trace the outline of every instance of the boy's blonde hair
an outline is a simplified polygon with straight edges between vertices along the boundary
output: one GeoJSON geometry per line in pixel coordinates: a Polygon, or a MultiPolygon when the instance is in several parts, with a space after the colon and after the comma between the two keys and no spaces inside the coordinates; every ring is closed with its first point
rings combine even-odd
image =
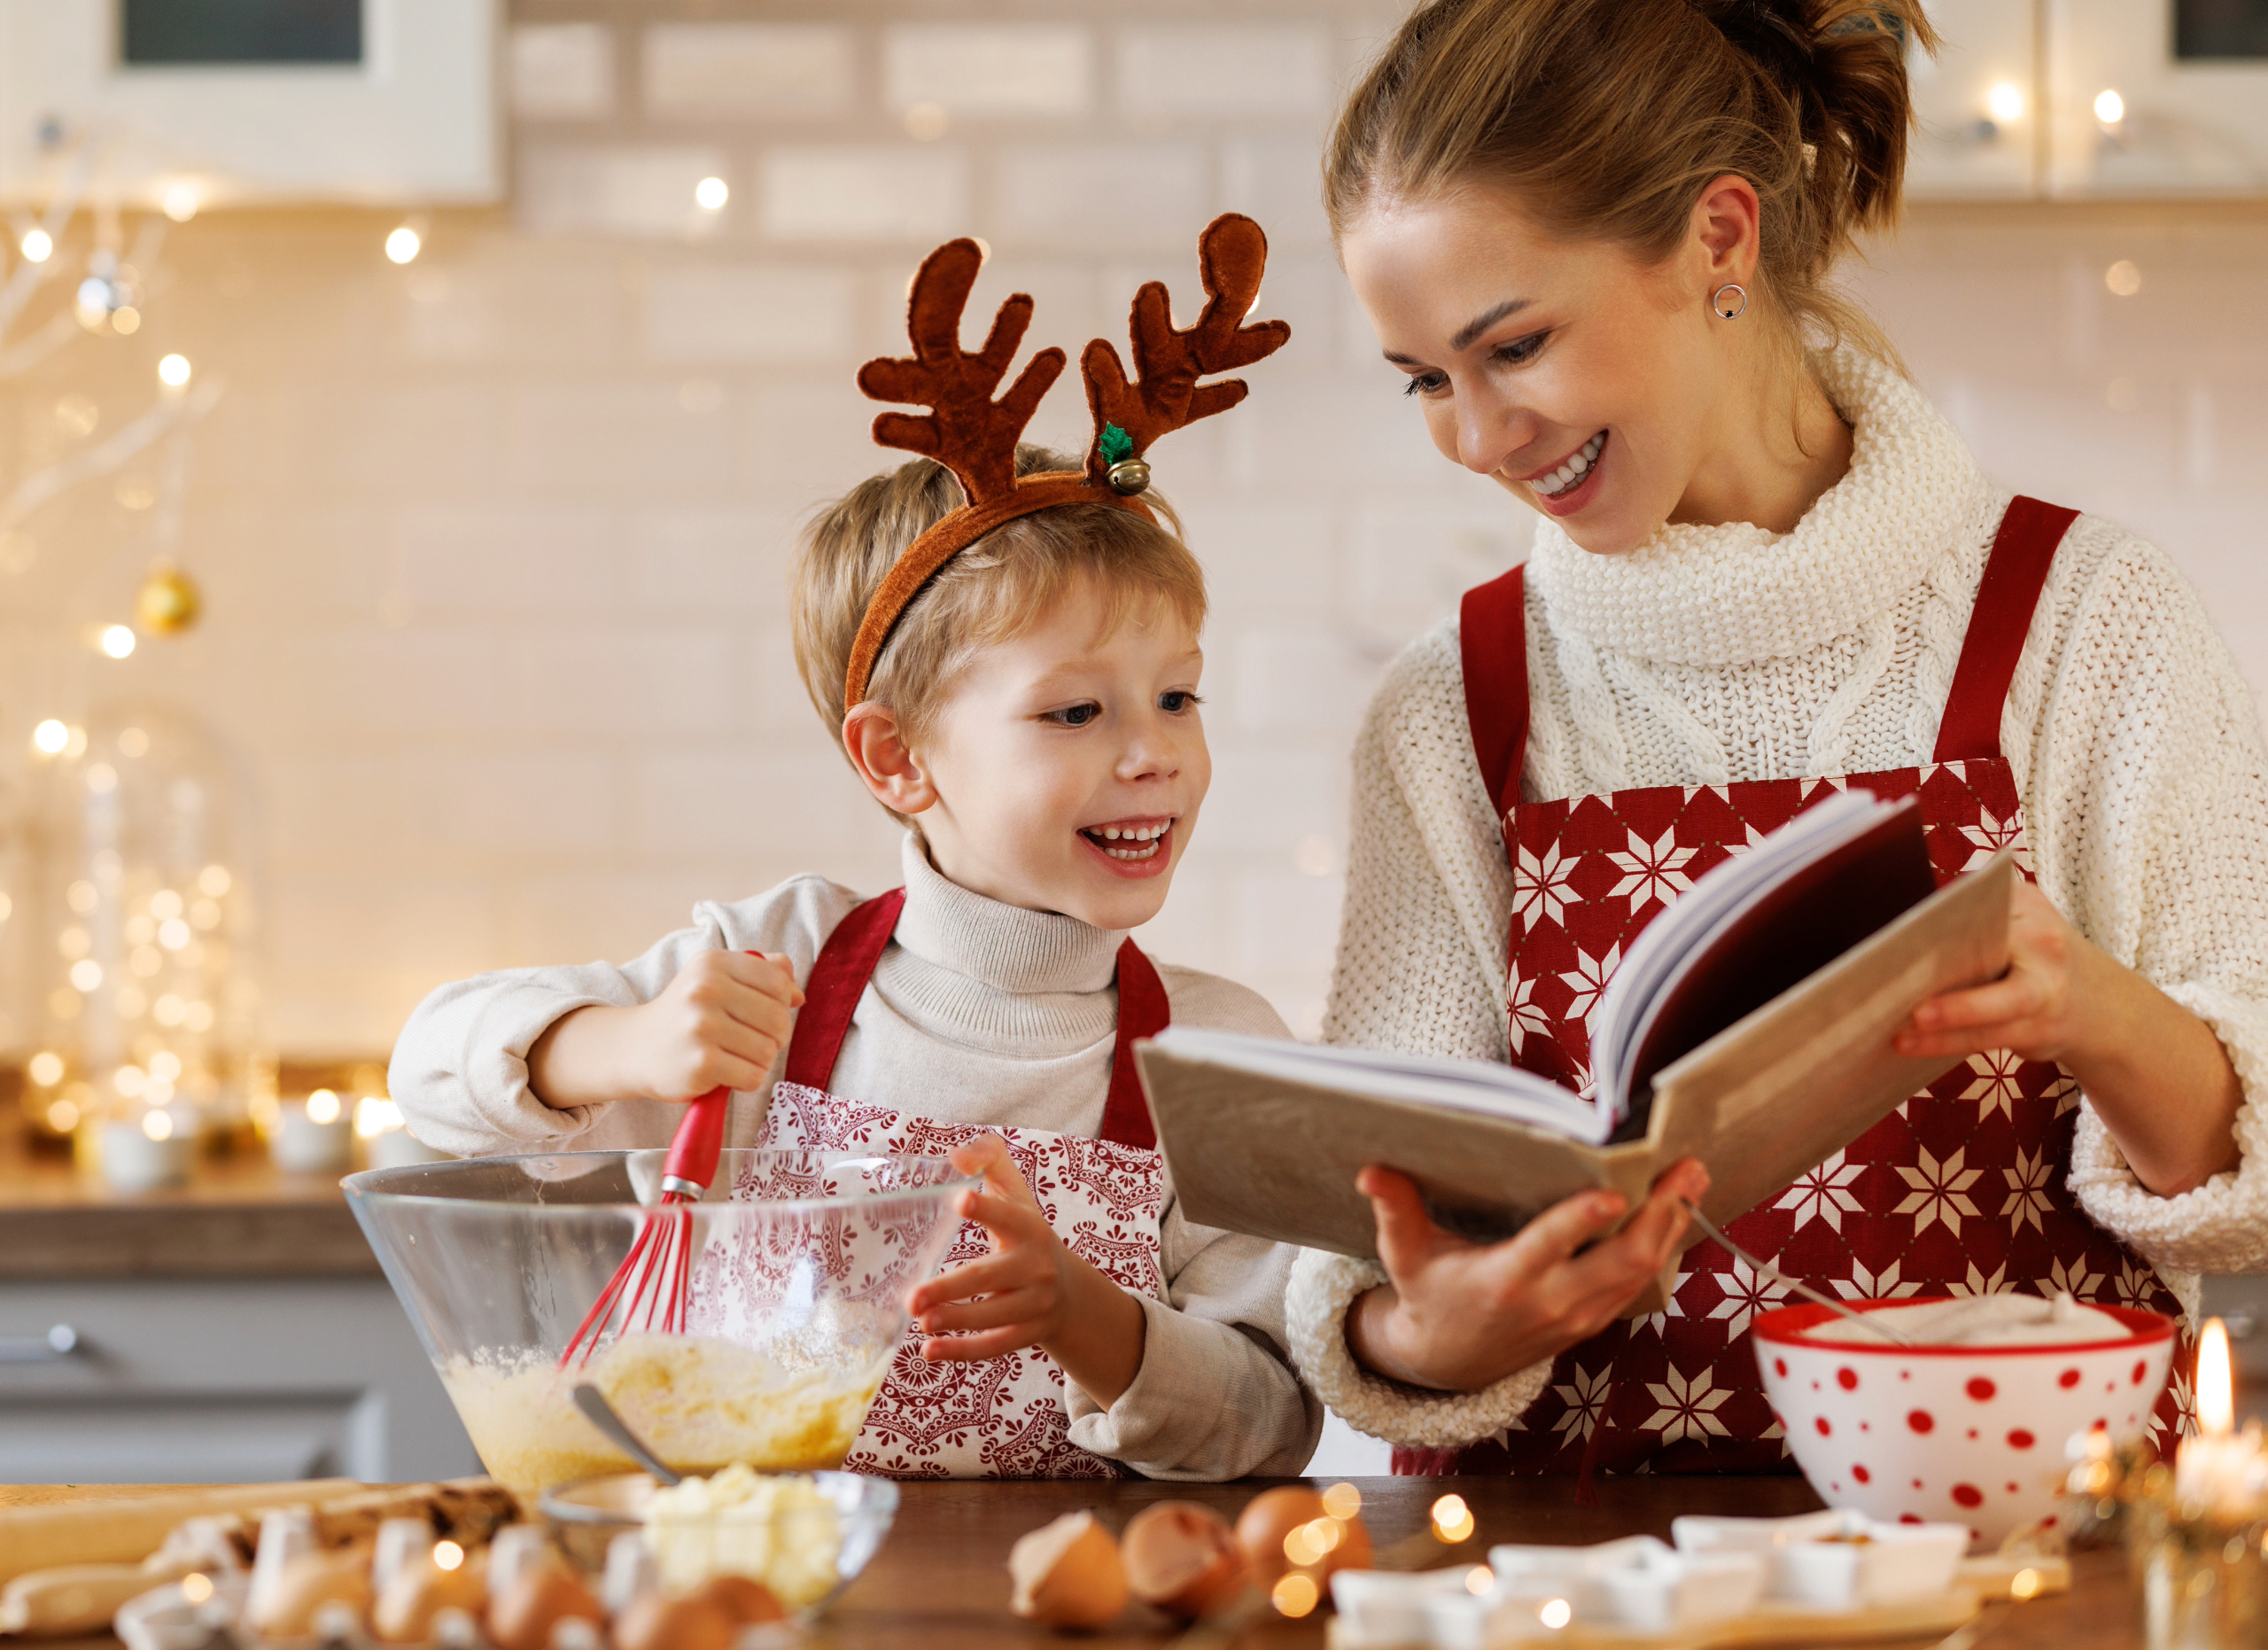
{"type": "MultiPolygon", "coordinates": [[[[962,670],[980,650],[1014,639],[1031,627],[1078,581],[1091,579],[1105,596],[1105,635],[1129,620],[1144,624],[1165,603],[1194,631],[1201,629],[1208,607],[1202,570],[1178,534],[1179,521],[1154,490],[1144,498],[1175,530],[1169,531],[1129,510],[1101,503],[1058,506],[1010,520],[954,556],[914,598],[886,642],[869,679],[868,699],[891,710],[910,745],[924,740],[962,670]]],[[[799,671],[815,710],[838,741],[845,715],[846,666],[869,601],[903,552],[921,533],[964,502],[961,486],[944,466],[922,457],[862,482],[816,517],[804,533],[791,598],[794,649],[799,671]]],[[[1076,459],[1028,442],[1016,448],[1016,474],[1079,469],[1076,459]]]]}

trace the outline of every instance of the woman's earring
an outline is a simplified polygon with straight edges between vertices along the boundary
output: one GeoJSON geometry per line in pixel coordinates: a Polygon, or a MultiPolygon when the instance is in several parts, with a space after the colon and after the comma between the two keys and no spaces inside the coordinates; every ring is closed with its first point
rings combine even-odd
{"type": "Polygon", "coordinates": [[[1748,303],[1748,295],[1744,286],[1735,283],[1728,283],[1716,290],[1712,298],[1712,306],[1714,312],[1720,318],[1729,320],[1737,319],[1744,314],[1748,303]],[[1728,307],[1728,294],[1736,295],[1736,304],[1728,307]]]}

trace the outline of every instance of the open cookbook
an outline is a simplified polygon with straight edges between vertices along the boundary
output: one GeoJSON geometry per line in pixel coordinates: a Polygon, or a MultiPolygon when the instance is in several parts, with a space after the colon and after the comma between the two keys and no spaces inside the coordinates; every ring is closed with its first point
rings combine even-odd
{"type": "MultiPolygon", "coordinates": [[[[1889,802],[1856,789],[1834,795],[1698,878],[1643,931],[1601,994],[1590,1023],[1593,1083],[1587,1096],[1514,1066],[1308,1044],[1177,1026],[1137,1047],[1138,1060],[1183,1214],[1197,1223],[1351,1255],[1373,1254],[1373,1212],[1353,1182],[1363,1165],[1381,1163],[1410,1175],[1441,1224],[1480,1239],[1509,1235],[1554,1202],[1593,1187],[1616,1187],[1637,1205],[1658,1174],[1686,1155],[1701,1158],[1713,1177],[1703,1210],[1720,1226],[1755,1207],[1865,1132],[1955,1061],[1899,1056],[1889,1040],[1916,1005],[1932,995],[1996,978],[2005,969],[2013,856],[2004,849],[1977,870],[1936,889],[1915,798],[1889,802]]],[[[1633,1310],[1659,1311],[1669,1276],[1633,1310]]]]}

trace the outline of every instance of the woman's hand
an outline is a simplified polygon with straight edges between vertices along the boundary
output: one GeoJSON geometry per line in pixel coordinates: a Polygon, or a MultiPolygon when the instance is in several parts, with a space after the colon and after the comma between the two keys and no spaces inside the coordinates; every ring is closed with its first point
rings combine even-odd
{"type": "Polygon", "coordinates": [[[2018,877],[2012,891],[2008,971],[1987,985],[1942,994],[1921,1004],[1892,1040],[1898,1053],[1915,1057],[1960,1057],[2007,1048],[2023,1060],[2058,1062],[2078,1079],[2146,1188],[2166,1196],[2194,1188],[2241,1160],[2233,1123],[2244,1101],[2241,1086],[2218,1037],[2202,1021],[2087,940],[2032,883],[2018,877]]]}
{"type": "Polygon", "coordinates": [[[753,953],[704,951],[695,955],[654,1000],[633,1007],[587,1006],[561,1017],[531,1047],[528,1062],[531,1090],[555,1109],[635,1097],[685,1103],[719,1086],[749,1091],[760,1086],[792,1032],[795,1011],[805,999],[785,962],[753,953]]]}
{"type": "Polygon", "coordinates": [[[1685,1202],[1697,1202],[1710,1184],[1700,1163],[1686,1158],[1664,1173],[1635,1218],[1619,1234],[1599,1241],[1627,1210],[1627,1199],[1613,1191],[1588,1192],[1561,1202],[1504,1241],[1483,1247],[1444,1231],[1427,1216],[1415,1185],[1397,1171],[1374,1165],[1356,1180],[1374,1206],[1379,1255],[1391,1282],[1363,1296],[1348,1315],[1348,1341],[1358,1361],[1377,1373],[1411,1385],[1446,1390],[1474,1390],[1565,1350],[1614,1321],[1678,1251],[1689,1218],[1685,1202]]]}
{"type": "Polygon", "coordinates": [[[985,1134],[951,1152],[951,1161],[964,1173],[982,1175],[985,1187],[962,1194],[959,1213],[986,1229],[994,1251],[919,1286],[908,1304],[925,1335],[921,1355],[933,1361],[977,1361],[997,1358],[1027,1345],[1039,1345],[1097,1403],[1107,1409],[1130,1386],[1140,1365],[1146,1332],[1142,1309],[1119,1286],[1069,1249],[1052,1228],[999,1135],[985,1134]]]}

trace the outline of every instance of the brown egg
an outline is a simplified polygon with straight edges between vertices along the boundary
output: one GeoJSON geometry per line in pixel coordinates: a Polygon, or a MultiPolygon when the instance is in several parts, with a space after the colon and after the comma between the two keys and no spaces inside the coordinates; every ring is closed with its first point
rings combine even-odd
{"type": "Polygon", "coordinates": [[[1169,1501],[1146,1507],[1129,1522],[1122,1539],[1122,1554],[1130,1590],[1139,1599],[1184,1620],[1192,1620],[1222,1611],[1243,1594],[1250,1577],[1245,1551],[1228,1523],[1209,1507],[1192,1502],[1169,1501]]]}
{"type": "Polygon", "coordinates": [[[742,1626],[714,1602],[693,1598],[672,1599],[659,1592],[648,1592],[625,1610],[615,1623],[614,1639],[619,1650],[730,1650],[742,1626]]]}
{"type": "Polygon", "coordinates": [[[605,1621],[602,1605],[579,1579],[555,1562],[541,1561],[529,1564],[512,1585],[491,1602],[487,1616],[487,1633],[500,1650],[549,1650],[554,1627],[563,1619],[576,1618],[597,1623],[605,1621]]]}
{"type": "Polygon", "coordinates": [[[269,1599],[252,1626],[261,1637],[277,1638],[302,1638],[312,1632],[315,1614],[325,1605],[338,1603],[348,1606],[359,1615],[370,1604],[371,1592],[369,1572],[370,1550],[363,1545],[333,1553],[316,1551],[303,1553],[285,1567],[269,1599]]]}
{"type": "Polygon", "coordinates": [[[1248,1555],[1256,1584],[1266,1589],[1293,1564],[1285,1551],[1285,1538],[1314,1520],[1328,1516],[1321,1494],[1302,1486],[1285,1486],[1266,1490],[1247,1504],[1238,1519],[1234,1531],[1248,1555]]]}
{"type": "Polygon", "coordinates": [[[713,1604],[741,1626],[784,1621],[787,1613],[769,1589],[756,1581],[736,1575],[721,1575],[711,1578],[687,1596],[692,1599],[713,1604]]]}
{"type": "MultiPolygon", "coordinates": [[[[434,1637],[434,1619],[442,1610],[459,1609],[477,1618],[481,1612],[485,1591],[485,1553],[468,1559],[457,1549],[458,1562],[447,1568],[427,1555],[404,1564],[380,1592],[371,1611],[372,1635],[384,1643],[424,1644],[434,1637]]],[[[443,1548],[453,1548],[455,1544],[443,1543],[443,1548]]]]}
{"type": "Polygon", "coordinates": [[[1007,1563],[1014,1586],[1011,1605],[1014,1614],[1052,1628],[1091,1631],[1108,1625],[1123,1611],[1129,1597],[1129,1584],[1117,1544],[1090,1511],[1066,1514],[1018,1539],[1007,1563]]]}

